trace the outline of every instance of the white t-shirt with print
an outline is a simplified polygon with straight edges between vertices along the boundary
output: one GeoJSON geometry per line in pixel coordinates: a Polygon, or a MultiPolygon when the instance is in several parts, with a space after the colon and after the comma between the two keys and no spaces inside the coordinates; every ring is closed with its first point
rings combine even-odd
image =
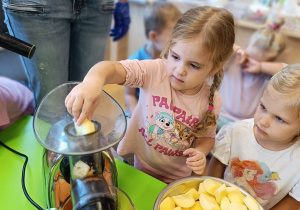
{"type": "Polygon", "coordinates": [[[300,200],[300,144],[296,143],[289,148],[279,151],[271,151],[264,148],[258,144],[255,138],[253,130],[254,122],[253,118],[229,124],[223,127],[216,136],[216,142],[213,150],[212,151],[213,156],[227,166],[224,175],[224,179],[241,187],[251,194],[266,210],[271,208],[288,194],[298,201],[300,200]]]}

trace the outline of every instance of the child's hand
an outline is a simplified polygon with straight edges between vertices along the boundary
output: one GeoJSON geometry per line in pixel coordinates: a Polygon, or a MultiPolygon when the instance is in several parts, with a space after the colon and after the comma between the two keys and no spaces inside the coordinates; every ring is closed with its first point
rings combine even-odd
{"type": "Polygon", "coordinates": [[[187,156],[187,155],[189,156],[186,161],[187,166],[192,169],[194,173],[200,175],[204,172],[206,165],[206,158],[205,154],[198,150],[194,148],[189,148],[183,152],[183,155],[187,156]]]}
{"type": "Polygon", "coordinates": [[[243,66],[243,70],[244,72],[253,73],[260,73],[261,71],[261,62],[254,60],[256,59],[248,58],[246,63],[243,66]]]}
{"type": "Polygon", "coordinates": [[[71,92],[68,95],[65,100],[65,104],[69,113],[72,114],[77,125],[80,126],[84,120],[85,118],[91,119],[91,117],[98,104],[99,104],[101,92],[102,88],[95,85],[95,84],[87,82],[82,82],[73,88],[71,92]]]}
{"type": "Polygon", "coordinates": [[[247,60],[247,55],[243,48],[238,45],[234,44],[233,51],[234,49],[234,55],[235,53],[238,57],[237,60],[238,64],[244,64],[247,60]]]}
{"type": "Polygon", "coordinates": [[[245,51],[241,48],[239,49],[238,49],[236,53],[238,57],[237,61],[239,65],[240,64],[245,64],[247,62],[248,58],[248,57],[245,51]]]}

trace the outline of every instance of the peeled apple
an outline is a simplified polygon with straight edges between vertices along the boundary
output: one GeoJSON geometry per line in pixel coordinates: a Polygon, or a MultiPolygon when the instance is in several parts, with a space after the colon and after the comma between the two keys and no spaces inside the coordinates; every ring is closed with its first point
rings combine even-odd
{"type": "Polygon", "coordinates": [[[216,189],[220,187],[222,184],[218,182],[211,179],[206,179],[203,181],[203,185],[205,190],[206,191],[212,195],[214,196],[215,194],[216,189]]]}
{"type": "Polygon", "coordinates": [[[175,196],[172,197],[176,205],[177,205],[184,208],[188,208],[192,207],[195,203],[195,202],[194,198],[192,194],[184,194],[175,196]]]}
{"type": "Polygon", "coordinates": [[[75,122],[74,123],[77,136],[78,135],[85,135],[95,132],[95,126],[93,122],[87,119],[85,119],[83,123],[81,124],[83,125],[77,126],[75,122]]]}
{"type": "Polygon", "coordinates": [[[255,199],[249,196],[247,196],[243,198],[243,200],[249,210],[258,210],[260,209],[255,199]]]}
{"type": "Polygon", "coordinates": [[[173,210],[175,208],[175,204],[174,200],[170,197],[166,197],[160,205],[160,210],[173,210]]]}
{"type": "Polygon", "coordinates": [[[218,188],[217,189],[215,192],[215,197],[217,202],[220,204],[223,197],[227,195],[226,185],[224,184],[222,185],[218,188]]]}
{"type": "Polygon", "coordinates": [[[220,208],[217,202],[213,196],[203,193],[201,194],[200,195],[200,199],[199,197],[200,203],[203,209],[208,210],[220,210],[220,208]]]}
{"type": "Polygon", "coordinates": [[[227,208],[226,210],[248,210],[246,206],[242,204],[238,203],[231,203],[227,208]]]}

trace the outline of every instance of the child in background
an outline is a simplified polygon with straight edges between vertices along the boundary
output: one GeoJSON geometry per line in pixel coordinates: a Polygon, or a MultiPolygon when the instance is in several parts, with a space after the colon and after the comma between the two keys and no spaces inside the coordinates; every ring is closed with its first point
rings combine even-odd
{"type": "Polygon", "coordinates": [[[85,118],[91,119],[94,110],[101,101],[101,91],[105,84],[120,84],[133,87],[140,87],[140,99],[133,114],[125,136],[118,145],[118,152],[121,156],[130,153],[134,153],[134,167],[168,184],[177,179],[191,175],[191,173],[202,174],[206,164],[206,156],[214,146],[214,140],[216,133],[216,123],[222,104],[220,95],[217,91],[223,77],[223,65],[232,54],[235,37],[234,30],[234,20],[232,14],[225,9],[212,7],[197,7],[185,12],[176,24],[170,36],[162,53],[162,59],[140,61],[136,60],[128,60],[117,62],[104,61],[93,66],[82,83],[73,88],[66,98],[65,103],[68,110],[73,116],[79,126],[85,118]]]}
{"type": "MultiPolygon", "coordinates": [[[[148,7],[145,13],[144,18],[144,22],[145,32],[147,39],[146,45],[141,48],[135,53],[128,58],[131,60],[136,59],[140,60],[151,59],[155,59],[159,58],[168,37],[177,21],[182,14],[177,8],[176,6],[169,2],[155,2],[154,4],[148,7]]],[[[133,111],[136,106],[138,102],[139,94],[139,88],[132,88],[126,85],[125,90],[125,102],[129,112],[129,115],[132,115],[133,111]]]]}
{"type": "Polygon", "coordinates": [[[0,77],[0,131],[5,129],[15,123],[18,119],[27,114],[32,115],[34,114],[34,108],[33,93],[24,85],[18,82],[8,78],[4,77],[0,77]]]}
{"type": "Polygon", "coordinates": [[[282,51],[285,46],[285,38],[279,29],[283,22],[281,18],[280,21],[267,25],[260,29],[252,35],[249,44],[245,50],[244,55],[241,55],[241,50],[229,59],[224,66],[224,76],[222,84],[219,91],[222,97],[223,104],[218,122],[217,129],[218,130],[224,125],[230,122],[251,118],[253,118],[263,88],[270,78],[284,67],[282,63],[272,62],[282,51]]]}
{"type": "Polygon", "coordinates": [[[266,209],[300,209],[300,141],[300,68],[300,64],[294,64],[286,67],[269,81],[265,87],[261,96],[254,118],[232,123],[225,126],[220,130],[216,138],[215,148],[212,151],[213,156],[210,161],[208,175],[218,177],[235,184],[246,190],[266,209]]]}

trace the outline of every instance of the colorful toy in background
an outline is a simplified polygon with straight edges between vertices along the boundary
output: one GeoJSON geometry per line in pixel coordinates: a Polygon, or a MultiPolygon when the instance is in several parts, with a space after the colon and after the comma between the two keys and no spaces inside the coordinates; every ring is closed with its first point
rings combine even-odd
{"type": "Polygon", "coordinates": [[[242,19],[258,23],[259,24],[263,24],[272,16],[282,17],[284,19],[285,23],[282,27],[284,29],[294,31],[299,31],[300,29],[300,7],[297,0],[272,0],[274,1],[268,0],[254,0],[249,6],[249,8],[242,17],[242,19]]]}
{"type": "Polygon", "coordinates": [[[249,9],[248,10],[243,17],[243,19],[244,19],[262,24],[266,21],[270,10],[270,0],[255,0],[249,5],[249,9]]]}
{"type": "Polygon", "coordinates": [[[280,1],[281,7],[281,13],[280,15],[284,18],[285,22],[283,29],[291,30],[296,31],[300,31],[300,6],[298,6],[298,4],[297,0],[282,0],[284,1],[280,1]],[[282,2],[284,3],[281,3],[282,2]]]}

